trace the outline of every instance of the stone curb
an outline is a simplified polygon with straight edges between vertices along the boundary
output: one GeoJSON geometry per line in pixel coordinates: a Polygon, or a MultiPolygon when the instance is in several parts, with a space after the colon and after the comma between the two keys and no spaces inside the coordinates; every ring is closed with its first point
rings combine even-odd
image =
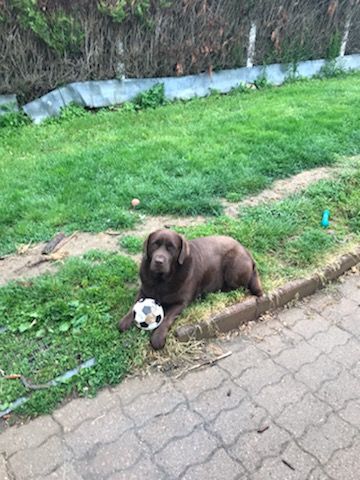
{"type": "Polygon", "coordinates": [[[176,329],[176,335],[179,341],[184,342],[194,339],[198,340],[213,337],[218,333],[225,333],[238,328],[242,325],[257,319],[266,312],[270,312],[282,307],[291,301],[295,299],[299,300],[313,294],[319,289],[323,288],[326,284],[336,279],[353,267],[360,263],[360,246],[354,252],[342,255],[334,262],[326,267],[321,271],[306,279],[300,279],[291,281],[275,291],[260,298],[253,297],[227,308],[206,322],[202,322],[198,324],[182,326],[176,329]]]}

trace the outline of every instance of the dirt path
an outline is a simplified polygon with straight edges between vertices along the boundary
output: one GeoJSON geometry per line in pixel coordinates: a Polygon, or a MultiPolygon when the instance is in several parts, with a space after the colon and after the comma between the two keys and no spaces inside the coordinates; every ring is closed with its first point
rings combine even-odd
{"type": "MultiPolygon", "coordinates": [[[[122,232],[118,234],[111,232],[103,232],[96,234],[79,232],[61,242],[55,256],[58,261],[70,256],[80,256],[91,250],[97,249],[107,251],[119,251],[127,255],[119,246],[119,239],[125,235],[135,235],[144,237],[156,229],[169,227],[198,225],[206,221],[205,217],[199,216],[195,217],[149,216],[144,216],[143,220],[135,229],[122,232]]],[[[289,195],[305,189],[311,184],[330,177],[334,175],[336,168],[319,168],[303,172],[290,178],[274,182],[273,187],[237,203],[231,203],[223,200],[225,216],[236,217],[241,207],[248,206],[255,206],[265,202],[280,200],[289,195]]],[[[0,261],[0,287],[10,281],[34,277],[47,272],[55,272],[59,263],[49,259],[40,253],[46,243],[41,243],[33,246],[22,247],[18,253],[3,257],[0,261]]],[[[139,261],[141,255],[130,255],[134,260],[139,261]]]]}

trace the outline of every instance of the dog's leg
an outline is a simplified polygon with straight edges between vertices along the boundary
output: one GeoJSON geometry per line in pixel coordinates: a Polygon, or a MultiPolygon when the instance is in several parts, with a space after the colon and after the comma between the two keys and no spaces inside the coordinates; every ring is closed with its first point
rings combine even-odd
{"type": "MultiPolygon", "coordinates": [[[[121,332],[123,332],[129,329],[133,320],[133,307],[131,307],[127,314],[120,320],[118,327],[121,332]]],[[[134,304],[141,298],[143,297],[143,294],[141,290],[137,293],[137,294],[134,301],[134,304]]]]}
{"type": "Polygon", "coordinates": [[[248,285],[248,288],[252,294],[257,296],[260,297],[264,294],[263,293],[261,282],[255,265],[254,267],[251,278],[248,285]]]}
{"type": "Polygon", "coordinates": [[[165,313],[165,317],[163,321],[160,325],[154,332],[151,337],[151,343],[152,347],[156,350],[162,349],[165,345],[166,339],[167,334],[171,326],[180,313],[185,309],[188,303],[182,303],[173,305],[167,309],[165,313]]]}

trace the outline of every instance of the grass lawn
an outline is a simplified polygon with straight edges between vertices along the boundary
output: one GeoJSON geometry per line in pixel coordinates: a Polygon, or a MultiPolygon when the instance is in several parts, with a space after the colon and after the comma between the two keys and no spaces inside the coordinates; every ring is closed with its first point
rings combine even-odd
{"type": "MultiPolygon", "coordinates": [[[[93,368],[86,369],[63,385],[32,393],[30,400],[20,408],[19,412],[32,415],[52,410],[59,401],[74,392],[81,395],[94,393],[101,386],[119,382],[134,365],[142,365],[148,349],[148,335],[134,327],[127,333],[120,335],[117,330],[117,320],[128,308],[135,293],[136,265],[129,259],[116,254],[91,252],[82,259],[69,259],[58,274],[45,276],[29,281],[14,283],[0,289],[0,326],[8,328],[0,337],[0,368],[7,374],[19,372],[34,383],[44,383],[94,356],[97,363],[93,368]]],[[[302,193],[276,203],[246,209],[238,219],[218,218],[204,225],[183,230],[188,238],[212,234],[228,234],[238,239],[251,250],[257,261],[265,289],[269,291],[289,279],[296,278],[324,265],[334,253],[348,249],[360,241],[360,160],[349,166],[344,166],[342,175],[335,180],[322,181],[302,193]],[[320,227],[321,211],[328,207],[332,213],[331,232],[320,227]]],[[[245,292],[239,291],[226,294],[214,294],[188,308],[178,323],[203,320],[211,313],[243,297],[245,292]]],[[[6,380],[0,376],[0,410],[20,396],[29,394],[19,380],[6,380]]]]}
{"type": "MultiPolygon", "coordinates": [[[[237,199],[261,189],[275,179],[316,165],[333,163],[338,154],[351,155],[360,151],[360,75],[351,75],[340,79],[306,82],[245,94],[238,92],[231,95],[169,105],[155,110],[136,113],[120,111],[91,114],[39,127],[28,126],[17,129],[3,129],[0,135],[0,238],[1,252],[12,251],[16,243],[45,239],[60,228],[93,230],[125,227],[137,219],[128,209],[129,200],[134,196],[142,198],[142,208],[149,213],[218,213],[205,224],[180,230],[189,238],[213,234],[226,234],[238,239],[255,255],[266,291],[323,266],[335,254],[360,242],[360,156],[341,162],[337,178],[319,182],[301,193],[277,202],[243,209],[236,220],[221,216],[219,198],[237,199]],[[331,230],[320,228],[321,213],[327,207],[331,212],[331,230]]],[[[142,365],[148,353],[148,334],[135,328],[120,336],[117,330],[117,321],[130,306],[136,289],[137,267],[131,259],[114,253],[90,252],[82,258],[67,260],[57,274],[10,284],[0,289],[0,369],[6,374],[22,374],[34,384],[46,383],[93,357],[97,363],[57,386],[42,390],[30,391],[18,379],[10,380],[0,374],[0,410],[6,409],[15,399],[24,396],[30,399],[16,411],[30,416],[51,411],[64,398],[71,395],[88,395],[105,385],[118,383],[133,367],[142,365]]],[[[188,308],[178,323],[199,320],[244,296],[242,291],[228,294],[214,294],[188,308]]],[[[142,239],[129,236],[122,239],[122,246],[135,254],[141,247],[142,239]]]]}
{"type": "Polygon", "coordinates": [[[221,211],[220,197],[236,200],[269,186],[273,180],[316,166],[331,164],[337,154],[348,155],[360,153],[360,73],[333,79],[305,81],[260,91],[236,92],[228,95],[171,104],[157,109],[134,112],[122,110],[85,114],[79,117],[68,115],[66,120],[39,126],[28,125],[15,129],[0,128],[0,254],[15,251],[16,244],[47,239],[60,229],[70,232],[74,230],[98,231],[109,227],[119,229],[131,226],[137,217],[128,209],[133,196],[141,199],[140,210],[153,214],[163,213],[220,215],[221,211]]]}

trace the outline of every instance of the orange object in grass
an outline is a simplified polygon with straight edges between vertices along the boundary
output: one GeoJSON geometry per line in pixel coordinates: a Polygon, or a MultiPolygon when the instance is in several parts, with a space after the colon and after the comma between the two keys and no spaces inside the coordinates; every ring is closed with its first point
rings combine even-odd
{"type": "Polygon", "coordinates": [[[136,198],[134,198],[133,200],[132,198],[131,204],[133,208],[137,207],[140,203],[140,200],[136,198]]]}

